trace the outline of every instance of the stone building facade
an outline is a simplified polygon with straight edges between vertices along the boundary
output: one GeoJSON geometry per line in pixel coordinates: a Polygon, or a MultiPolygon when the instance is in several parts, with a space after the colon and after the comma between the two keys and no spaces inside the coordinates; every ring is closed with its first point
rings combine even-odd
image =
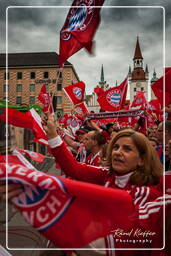
{"type": "MultiPolygon", "coordinates": [[[[59,67],[58,62],[58,55],[54,52],[38,52],[33,53],[9,53],[6,57],[6,54],[0,54],[0,100],[8,100],[10,105],[41,105],[40,101],[37,99],[43,84],[45,84],[48,92],[53,95],[53,100],[56,116],[67,113],[70,113],[74,106],[70,101],[63,91],[62,88],[78,82],[79,78],[74,67],[70,62],[66,61],[62,71],[59,67]]],[[[16,148],[22,148],[44,153],[48,152],[47,151],[44,145],[34,142],[34,137],[32,131],[25,129],[8,125],[8,132],[9,139],[8,144],[8,148],[10,151],[16,148]]],[[[5,124],[1,121],[0,126],[2,138],[0,145],[0,152],[5,154],[6,140],[6,133],[5,124]]]]}
{"type": "Polygon", "coordinates": [[[7,57],[8,64],[8,68],[6,71],[6,54],[0,54],[0,100],[7,99],[10,104],[15,105],[23,105],[42,104],[38,101],[37,96],[39,95],[42,85],[45,84],[47,85],[47,91],[54,96],[54,103],[56,103],[56,113],[70,113],[73,106],[63,91],[62,88],[79,81],[79,78],[73,66],[70,62],[66,61],[64,67],[62,71],[60,71],[58,63],[58,57],[57,53],[53,52],[41,52],[39,53],[9,53],[7,57]]]}

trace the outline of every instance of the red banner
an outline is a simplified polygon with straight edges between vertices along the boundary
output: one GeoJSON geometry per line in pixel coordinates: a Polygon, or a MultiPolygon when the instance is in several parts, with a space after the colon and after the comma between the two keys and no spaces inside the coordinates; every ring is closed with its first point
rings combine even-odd
{"type": "Polygon", "coordinates": [[[112,112],[96,113],[92,113],[87,115],[85,119],[85,121],[91,119],[91,120],[94,119],[101,119],[116,118],[127,117],[131,117],[144,116],[144,110],[142,109],[138,110],[123,110],[116,112],[112,112]]]}
{"type": "MultiPolygon", "coordinates": [[[[9,181],[22,184],[22,188],[23,192],[11,200],[30,224],[56,245],[61,248],[79,248],[95,240],[100,237],[103,237],[110,233],[110,230],[120,228],[126,230],[130,228],[132,224],[131,217],[134,211],[134,208],[131,196],[127,192],[120,189],[106,188],[101,186],[59,177],[28,169],[20,165],[16,165],[11,163],[7,167],[9,181]]],[[[0,179],[5,180],[6,168],[4,163],[0,163],[0,179]]]]}

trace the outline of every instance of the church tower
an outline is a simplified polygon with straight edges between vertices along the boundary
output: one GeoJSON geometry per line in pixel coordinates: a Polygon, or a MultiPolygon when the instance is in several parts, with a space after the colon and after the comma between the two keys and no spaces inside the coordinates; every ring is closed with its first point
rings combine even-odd
{"type": "Polygon", "coordinates": [[[106,82],[104,78],[104,72],[103,65],[102,63],[101,71],[101,75],[100,79],[99,84],[98,86],[102,88],[103,90],[107,90],[109,86],[106,82]]]}
{"type": "MultiPolygon", "coordinates": [[[[158,80],[155,69],[154,68],[153,76],[150,82],[151,82],[151,87],[152,85],[152,84],[158,80]]],[[[153,90],[151,90],[151,100],[157,99],[155,95],[154,94],[153,90]]]]}
{"type": "Polygon", "coordinates": [[[147,100],[148,100],[148,89],[149,73],[147,64],[144,72],[143,63],[143,58],[139,42],[139,38],[137,37],[136,45],[133,60],[133,69],[131,72],[131,68],[129,65],[129,70],[128,74],[129,80],[130,104],[133,101],[137,91],[145,91],[145,94],[144,94],[147,100]]]}

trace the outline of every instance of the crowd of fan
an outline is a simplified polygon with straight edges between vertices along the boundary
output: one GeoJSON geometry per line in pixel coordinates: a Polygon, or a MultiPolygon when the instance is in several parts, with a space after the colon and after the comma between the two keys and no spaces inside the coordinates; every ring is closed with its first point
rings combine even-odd
{"type": "MultiPolygon", "coordinates": [[[[81,127],[76,133],[75,140],[69,136],[68,132],[66,133],[64,129],[58,125],[57,128],[59,133],[78,162],[89,164],[95,166],[109,166],[106,159],[107,147],[112,137],[116,135],[120,130],[131,128],[129,127],[121,127],[116,123],[107,123],[105,127],[100,127],[94,122],[90,120],[86,122],[86,124],[81,127]]],[[[171,170],[171,120],[167,120],[163,122],[156,121],[155,125],[147,128],[145,136],[147,137],[151,144],[156,150],[160,159],[161,163],[165,165],[164,168],[165,171],[171,170]],[[165,127],[165,132],[163,131],[165,127]]],[[[140,132],[141,128],[142,118],[139,119],[140,125],[135,125],[133,129],[140,132]]]]}

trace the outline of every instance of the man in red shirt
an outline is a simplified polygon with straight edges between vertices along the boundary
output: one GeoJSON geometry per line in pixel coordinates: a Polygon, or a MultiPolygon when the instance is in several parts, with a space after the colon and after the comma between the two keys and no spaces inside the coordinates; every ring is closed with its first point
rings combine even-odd
{"type": "Polygon", "coordinates": [[[103,143],[104,145],[106,141],[102,133],[98,131],[91,131],[84,135],[84,138],[83,143],[87,152],[91,152],[90,153],[86,159],[85,163],[91,165],[95,166],[99,166],[99,160],[100,156],[99,156],[103,143]]]}

